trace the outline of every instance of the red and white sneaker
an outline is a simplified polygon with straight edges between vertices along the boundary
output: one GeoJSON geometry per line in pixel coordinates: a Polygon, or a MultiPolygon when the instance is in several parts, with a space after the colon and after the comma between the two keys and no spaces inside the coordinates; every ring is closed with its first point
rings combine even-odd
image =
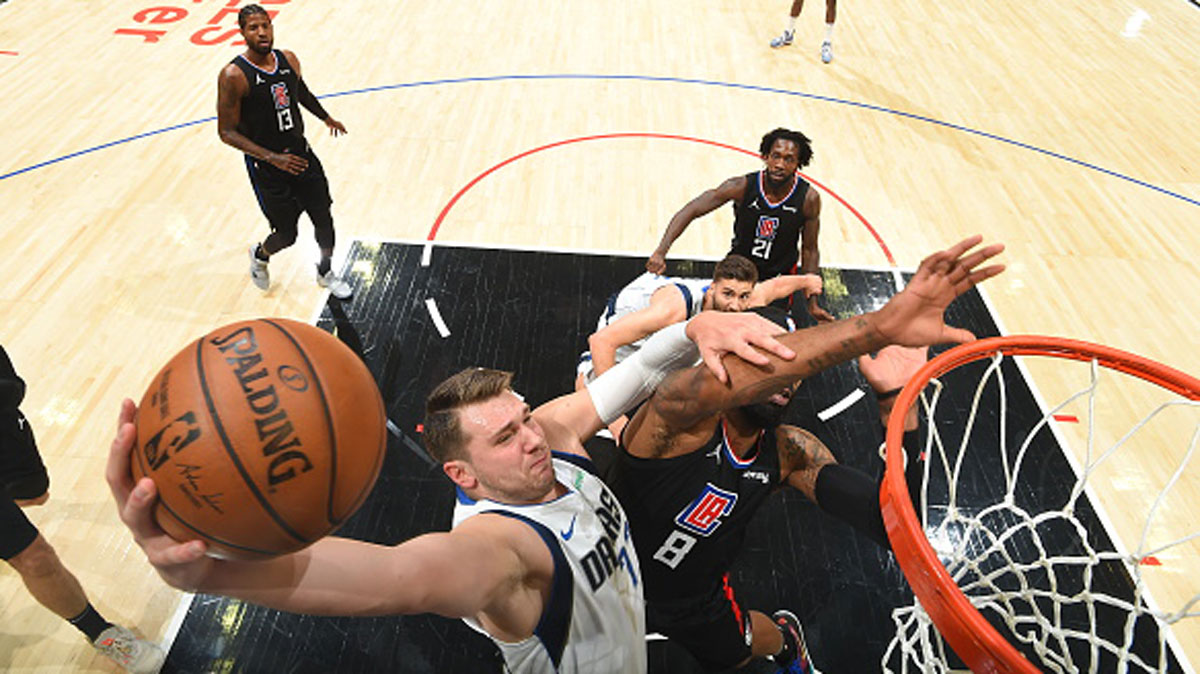
{"type": "Polygon", "coordinates": [[[812,664],[804,637],[802,626],[797,617],[788,610],[777,610],[771,617],[783,636],[784,646],[780,653],[771,658],[779,668],[779,673],[794,674],[819,674],[812,664]]]}
{"type": "Polygon", "coordinates": [[[126,670],[134,674],[157,674],[165,662],[165,652],[157,645],[137,637],[129,630],[119,625],[113,625],[103,631],[93,643],[93,647],[126,670]]]}

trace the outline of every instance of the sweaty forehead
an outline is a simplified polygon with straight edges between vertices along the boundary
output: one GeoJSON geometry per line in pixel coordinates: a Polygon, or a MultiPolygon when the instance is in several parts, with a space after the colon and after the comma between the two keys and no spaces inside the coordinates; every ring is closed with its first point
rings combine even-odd
{"type": "Polygon", "coordinates": [[[502,428],[511,421],[524,415],[525,403],[520,397],[509,389],[499,395],[486,400],[465,406],[460,411],[460,420],[465,431],[472,435],[490,436],[502,428]]]}

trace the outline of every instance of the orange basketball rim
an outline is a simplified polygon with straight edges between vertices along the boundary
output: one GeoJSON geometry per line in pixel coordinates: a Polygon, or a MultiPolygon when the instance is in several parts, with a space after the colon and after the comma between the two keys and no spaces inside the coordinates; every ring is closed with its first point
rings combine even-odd
{"type": "Polygon", "coordinates": [[[882,515],[894,553],[913,591],[946,641],[973,672],[1021,673],[1036,674],[1040,670],[992,627],[962,592],[938,557],[918,519],[905,479],[905,454],[902,444],[904,415],[930,380],[961,365],[1000,353],[1006,356],[1046,356],[1090,362],[1146,380],[1190,400],[1200,400],[1200,379],[1146,358],[1110,347],[1072,339],[1033,335],[1012,335],[978,340],[952,349],[929,361],[903,388],[889,417],[886,439],[886,472],[880,495],[882,515]]]}

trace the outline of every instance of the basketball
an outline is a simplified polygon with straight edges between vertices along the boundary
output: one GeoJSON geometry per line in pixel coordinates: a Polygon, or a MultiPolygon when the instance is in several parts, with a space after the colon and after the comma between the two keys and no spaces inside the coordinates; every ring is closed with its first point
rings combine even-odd
{"type": "Polygon", "coordinates": [[[134,480],[148,475],[155,481],[159,495],[155,515],[162,528],[177,541],[204,539],[212,556],[237,559],[261,559],[300,550],[335,530],[360,506],[378,478],[386,447],[386,421],[383,403],[374,379],[360,358],[337,338],[313,326],[286,319],[264,318],[233,323],[213,331],[186,346],[156,374],[141,401],[137,419],[138,437],[131,462],[134,480]]]}

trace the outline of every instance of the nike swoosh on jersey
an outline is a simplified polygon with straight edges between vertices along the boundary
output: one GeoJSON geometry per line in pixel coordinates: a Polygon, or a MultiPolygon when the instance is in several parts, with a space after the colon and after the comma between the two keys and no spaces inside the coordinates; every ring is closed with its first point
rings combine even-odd
{"type": "Polygon", "coordinates": [[[560,532],[564,540],[569,540],[574,536],[574,531],[577,515],[573,515],[570,525],[569,529],[565,531],[560,532]]]}

